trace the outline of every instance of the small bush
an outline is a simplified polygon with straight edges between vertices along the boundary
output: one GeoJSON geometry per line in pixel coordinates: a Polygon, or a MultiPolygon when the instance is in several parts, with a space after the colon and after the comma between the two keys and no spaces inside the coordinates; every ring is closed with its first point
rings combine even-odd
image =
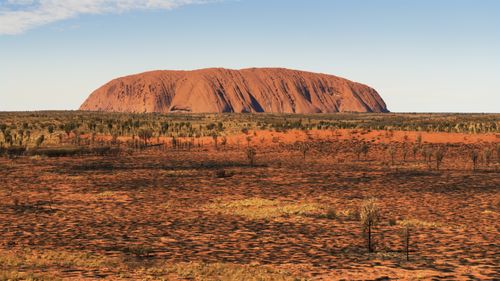
{"type": "Polygon", "coordinates": [[[490,148],[486,148],[483,152],[483,158],[484,162],[488,167],[490,164],[492,159],[493,153],[493,152],[490,148]]]}
{"type": "Polygon", "coordinates": [[[360,214],[359,210],[355,209],[351,209],[344,212],[344,214],[346,219],[352,221],[359,221],[360,219],[360,214]]]}
{"type": "Polygon", "coordinates": [[[45,140],[45,136],[44,135],[40,135],[36,140],[35,146],[38,147],[40,147],[44,141],[45,140]]]}
{"type": "Polygon", "coordinates": [[[369,151],[369,147],[367,143],[363,142],[362,143],[358,145],[355,149],[356,154],[357,156],[357,160],[359,161],[361,157],[361,154],[363,154],[366,160],[366,157],[369,151]]]}
{"type": "Polygon", "coordinates": [[[337,213],[335,209],[330,207],[330,208],[327,209],[326,214],[326,218],[333,220],[337,218],[337,213]]]}
{"type": "Polygon", "coordinates": [[[143,246],[132,246],[134,247],[129,247],[124,250],[124,252],[131,254],[137,258],[139,259],[143,259],[150,258],[154,252],[154,251],[151,247],[143,246]]]}
{"type": "Polygon", "coordinates": [[[475,171],[477,169],[477,165],[479,158],[479,152],[477,150],[473,150],[470,155],[470,157],[473,163],[473,170],[475,171]]]}
{"type": "Polygon", "coordinates": [[[402,227],[402,229],[403,240],[406,256],[406,260],[409,261],[410,259],[409,252],[410,254],[411,242],[411,238],[412,234],[416,229],[423,228],[435,228],[439,226],[439,224],[415,219],[406,219],[408,220],[404,220],[396,222],[402,227]]]}
{"type": "Polygon", "coordinates": [[[140,129],[138,133],[138,137],[142,139],[145,145],[147,145],[149,140],[153,137],[153,131],[150,129],[140,129]]]}
{"type": "Polygon", "coordinates": [[[376,200],[372,198],[364,201],[361,207],[360,213],[360,217],[363,231],[367,240],[367,248],[369,252],[374,252],[373,241],[372,237],[373,235],[373,228],[378,224],[380,216],[378,206],[376,200]]]}
{"type": "Polygon", "coordinates": [[[389,145],[388,152],[391,158],[391,164],[393,165],[395,164],[395,160],[397,152],[397,149],[395,145],[391,145],[390,147],[389,145]]]}
{"type": "Polygon", "coordinates": [[[219,169],[215,171],[215,177],[218,178],[227,178],[232,176],[233,174],[230,173],[223,169],[219,169]]]}
{"type": "Polygon", "coordinates": [[[255,158],[257,153],[254,147],[248,147],[246,151],[246,155],[250,165],[253,166],[254,166],[255,162],[255,158]]]}
{"type": "Polygon", "coordinates": [[[436,170],[439,170],[444,158],[445,154],[445,148],[441,147],[437,149],[435,154],[436,162],[436,170]]]}
{"type": "Polygon", "coordinates": [[[418,151],[420,150],[420,145],[418,144],[414,144],[412,147],[412,152],[414,160],[416,160],[418,151]]]}

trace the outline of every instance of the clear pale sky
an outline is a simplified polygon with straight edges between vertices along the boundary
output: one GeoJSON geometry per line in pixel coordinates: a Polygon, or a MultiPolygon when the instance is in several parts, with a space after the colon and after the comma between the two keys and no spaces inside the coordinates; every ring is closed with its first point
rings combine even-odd
{"type": "Polygon", "coordinates": [[[130,74],[159,69],[194,69],[210,67],[242,68],[253,67],[283,67],[337,75],[372,86],[381,94],[392,112],[500,112],[500,1],[492,0],[231,0],[209,1],[183,0],[66,0],[2,0],[0,4],[0,111],[76,109],[92,91],[113,78],[130,74]]]}

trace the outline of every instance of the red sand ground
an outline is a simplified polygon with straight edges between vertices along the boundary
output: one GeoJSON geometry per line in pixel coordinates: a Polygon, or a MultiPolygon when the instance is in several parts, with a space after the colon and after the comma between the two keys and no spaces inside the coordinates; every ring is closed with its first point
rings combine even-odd
{"type": "MultiPolygon", "coordinates": [[[[338,129],[339,134],[323,131],[310,131],[309,136],[317,143],[304,159],[299,151],[292,150],[286,145],[309,137],[305,132],[291,131],[285,134],[258,131],[250,143],[257,148],[257,167],[249,166],[245,157],[246,135],[229,138],[229,144],[217,151],[213,147],[211,138],[207,138],[204,147],[188,151],[151,149],[133,154],[114,157],[38,158],[0,159],[3,187],[14,187],[14,194],[2,193],[4,199],[0,203],[0,250],[11,251],[22,249],[72,251],[122,259],[128,266],[126,272],[121,267],[90,270],[79,267],[52,266],[25,268],[19,270],[38,273],[48,272],[64,278],[79,279],[137,279],[145,277],[132,264],[193,262],[267,265],[316,280],[388,280],[379,278],[410,280],[497,280],[500,275],[499,259],[500,201],[499,163],[481,164],[477,171],[472,172],[466,144],[474,144],[482,149],[500,141],[497,135],[481,135],[398,132],[387,138],[385,132],[375,131],[363,134],[338,129]],[[253,219],[212,211],[206,206],[219,202],[228,202],[249,198],[257,198],[292,203],[314,203],[337,210],[339,218],[329,219],[320,214],[308,216],[289,216],[267,219],[253,219]],[[394,141],[412,141],[421,133],[423,142],[457,144],[449,147],[441,171],[430,170],[420,157],[403,162],[399,153],[394,164],[389,163],[387,154],[380,145],[373,144],[367,157],[358,162],[353,154],[351,138],[387,143],[394,141]],[[359,222],[348,218],[341,212],[357,209],[365,198],[376,197],[380,206],[381,222],[376,231],[377,251],[372,254],[367,253],[359,222]],[[411,261],[405,261],[400,227],[389,222],[410,218],[427,222],[435,226],[415,230],[412,239],[411,261]],[[126,250],[134,246],[143,246],[153,249],[148,259],[137,260],[126,250]],[[221,168],[233,175],[227,178],[216,178],[213,173],[221,168]],[[20,209],[13,206],[13,197],[18,198],[23,206],[37,207],[20,209]],[[319,146],[318,139],[330,139],[331,143],[319,146]],[[54,198],[50,208],[47,202],[50,196],[54,198]]],[[[168,276],[174,280],[186,280],[176,276],[168,276]]]]}
{"type": "MultiPolygon", "coordinates": [[[[360,130],[339,129],[335,130],[311,130],[307,131],[299,130],[289,130],[285,132],[280,132],[264,130],[251,131],[247,134],[230,135],[226,137],[228,145],[247,144],[249,137],[251,145],[256,146],[274,146],[280,144],[292,144],[298,141],[302,141],[313,140],[317,141],[326,140],[349,140],[354,138],[358,140],[375,143],[414,143],[419,136],[423,144],[471,144],[500,143],[500,134],[477,134],[455,133],[431,132],[405,131],[394,131],[390,132],[382,130],[360,130]]],[[[201,143],[209,147],[214,142],[212,137],[201,137],[195,139],[196,143],[201,143]]],[[[172,138],[161,137],[159,142],[165,142],[170,143],[172,138]]],[[[130,137],[119,137],[118,139],[123,142],[130,140],[130,137]]],[[[99,139],[110,141],[111,137],[99,137],[99,139]]],[[[194,138],[176,138],[179,140],[188,141],[194,138]]],[[[220,143],[223,137],[219,135],[218,142],[220,143]]],[[[152,141],[154,144],[157,139],[153,137],[152,141]]],[[[82,135],[83,138],[90,138],[86,135],[82,135]]]]}
{"type": "MultiPolygon", "coordinates": [[[[256,131],[257,136],[253,137],[253,144],[259,145],[263,138],[266,145],[272,143],[273,138],[277,137],[279,142],[292,143],[296,141],[304,141],[310,138],[316,140],[330,140],[334,139],[343,140],[348,140],[354,137],[359,140],[370,141],[377,143],[406,142],[415,142],[419,135],[423,143],[446,144],[446,143],[455,144],[460,143],[467,144],[490,143],[500,143],[500,134],[475,134],[453,133],[429,132],[403,131],[395,131],[391,132],[379,130],[369,130],[371,131],[355,130],[340,129],[335,131],[317,130],[311,130],[306,132],[301,130],[292,130],[285,133],[266,131],[256,131]]],[[[240,135],[227,138],[231,143],[242,142],[246,142],[247,135],[240,135]]],[[[252,136],[252,132],[248,135],[252,136]]],[[[208,138],[209,142],[212,139],[208,138]]]]}

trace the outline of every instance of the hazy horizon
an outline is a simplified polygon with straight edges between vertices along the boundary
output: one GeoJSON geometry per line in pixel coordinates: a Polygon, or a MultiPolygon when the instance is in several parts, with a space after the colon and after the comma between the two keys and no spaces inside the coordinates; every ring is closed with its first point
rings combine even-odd
{"type": "Polygon", "coordinates": [[[84,1],[6,0],[0,2],[0,111],[65,110],[76,110],[91,92],[114,78],[154,70],[188,70],[216,67],[236,69],[256,67],[278,67],[331,74],[371,86],[379,92],[391,112],[428,113],[499,113],[500,98],[500,2],[492,0],[474,1],[470,0],[414,1],[382,0],[378,1],[294,0],[238,0],[202,1],[150,0],[130,1],[90,0],[84,1]]]}

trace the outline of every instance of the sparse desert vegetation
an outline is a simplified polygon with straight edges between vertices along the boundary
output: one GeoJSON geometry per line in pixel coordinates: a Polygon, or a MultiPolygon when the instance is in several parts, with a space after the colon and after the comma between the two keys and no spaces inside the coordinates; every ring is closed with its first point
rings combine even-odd
{"type": "Polygon", "coordinates": [[[147,115],[69,112],[32,112],[28,113],[0,113],[0,280],[122,279],[171,280],[357,280],[383,278],[410,279],[494,279],[498,277],[498,243],[500,204],[500,116],[476,114],[357,114],[305,115],[249,114],[147,115]]]}

